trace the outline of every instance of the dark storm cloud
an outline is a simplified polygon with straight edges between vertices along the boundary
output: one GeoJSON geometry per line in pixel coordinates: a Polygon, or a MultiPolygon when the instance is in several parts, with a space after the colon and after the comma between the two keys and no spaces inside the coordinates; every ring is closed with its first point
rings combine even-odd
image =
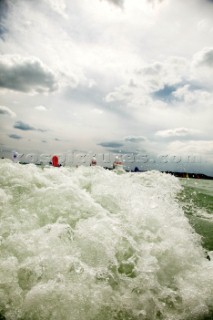
{"type": "Polygon", "coordinates": [[[104,142],[97,144],[103,147],[110,148],[119,148],[123,146],[123,144],[122,143],[112,142],[104,142]]]}
{"type": "Polygon", "coordinates": [[[29,58],[24,58],[20,56],[14,55],[0,55],[0,87],[24,92],[36,92],[40,93],[49,91],[53,91],[57,89],[56,80],[54,74],[45,66],[42,63],[39,59],[33,57],[29,58]]]}
{"type": "Polygon", "coordinates": [[[10,138],[18,140],[23,138],[22,137],[16,134],[12,134],[8,135],[10,138]]]}

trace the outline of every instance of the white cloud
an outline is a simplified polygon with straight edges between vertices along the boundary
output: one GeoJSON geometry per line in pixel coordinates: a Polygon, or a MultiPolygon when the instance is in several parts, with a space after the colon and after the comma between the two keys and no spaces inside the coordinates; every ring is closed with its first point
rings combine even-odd
{"type": "Polygon", "coordinates": [[[208,91],[201,89],[194,90],[190,89],[190,85],[184,85],[172,93],[174,94],[172,94],[175,98],[183,100],[183,101],[188,104],[199,105],[197,104],[204,105],[212,102],[213,98],[213,97],[212,93],[209,93],[208,91]]]}
{"type": "Polygon", "coordinates": [[[93,113],[98,115],[102,115],[103,114],[103,110],[96,108],[95,108],[91,110],[92,112],[93,113]]]}
{"type": "Polygon", "coordinates": [[[183,80],[186,76],[189,69],[189,64],[186,58],[180,57],[170,57],[162,62],[156,61],[153,63],[144,66],[140,69],[136,71],[136,83],[140,83],[145,85],[148,91],[149,92],[156,91],[162,89],[165,85],[170,86],[177,84],[183,80]]]}
{"type": "Polygon", "coordinates": [[[109,103],[112,102],[126,102],[133,98],[133,94],[132,89],[125,85],[123,85],[117,88],[112,92],[108,93],[106,97],[105,96],[105,101],[109,103]]]}
{"type": "Polygon", "coordinates": [[[198,155],[204,159],[208,156],[208,161],[209,161],[213,162],[213,140],[192,140],[187,142],[183,141],[175,141],[170,144],[167,150],[171,153],[177,153],[183,155],[198,155]]]}
{"type": "Polygon", "coordinates": [[[41,105],[37,106],[34,108],[39,111],[47,111],[47,108],[45,106],[41,105]]]}
{"type": "Polygon", "coordinates": [[[52,10],[56,12],[65,18],[67,18],[66,10],[67,6],[66,5],[66,1],[64,0],[45,0],[48,5],[52,8],[52,10]]]}
{"type": "Polygon", "coordinates": [[[8,115],[13,118],[16,117],[16,114],[9,108],[5,106],[0,106],[0,115],[8,115]]]}
{"type": "Polygon", "coordinates": [[[198,131],[197,130],[181,127],[183,128],[178,128],[163,130],[157,131],[156,134],[158,136],[166,138],[173,137],[181,137],[190,136],[190,135],[198,133],[198,131]]]}
{"type": "Polygon", "coordinates": [[[198,22],[197,27],[198,31],[204,34],[205,33],[209,32],[209,31],[213,31],[213,30],[211,30],[211,23],[209,19],[205,18],[203,19],[202,19],[198,22]]]}
{"type": "Polygon", "coordinates": [[[143,66],[135,70],[135,69],[129,71],[131,79],[124,79],[125,83],[117,87],[106,95],[105,101],[109,103],[113,102],[117,102],[129,105],[130,108],[139,108],[144,107],[146,108],[152,105],[157,105],[163,107],[165,103],[157,101],[154,102],[150,94],[157,91],[164,89],[166,86],[171,87],[177,85],[182,82],[190,68],[190,64],[185,58],[181,57],[171,57],[163,62],[156,61],[156,62],[149,64],[143,63],[143,66]]]}

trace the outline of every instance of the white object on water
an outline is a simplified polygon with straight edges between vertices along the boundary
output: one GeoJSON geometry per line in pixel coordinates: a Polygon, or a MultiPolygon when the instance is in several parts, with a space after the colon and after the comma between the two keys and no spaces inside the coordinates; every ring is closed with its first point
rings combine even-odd
{"type": "Polygon", "coordinates": [[[113,169],[120,171],[125,171],[123,167],[123,162],[118,158],[120,157],[116,156],[114,161],[113,164],[113,169]]]}
{"type": "Polygon", "coordinates": [[[91,161],[90,166],[96,166],[97,165],[97,161],[95,157],[93,157],[91,161]]]}

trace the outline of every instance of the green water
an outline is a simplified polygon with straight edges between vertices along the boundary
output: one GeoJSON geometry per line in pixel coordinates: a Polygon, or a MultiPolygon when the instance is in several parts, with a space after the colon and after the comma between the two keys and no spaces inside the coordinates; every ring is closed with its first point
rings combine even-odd
{"type": "Polygon", "coordinates": [[[196,231],[196,232],[200,234],[202,238],[202,243],[205,249],[209,251],[213,251],[213,180],[191,179],[180,179],[181,184],[184,188],[179,196],[179,200],[182,202],[184,211],[188,218],[191,224],[196,231]]]}

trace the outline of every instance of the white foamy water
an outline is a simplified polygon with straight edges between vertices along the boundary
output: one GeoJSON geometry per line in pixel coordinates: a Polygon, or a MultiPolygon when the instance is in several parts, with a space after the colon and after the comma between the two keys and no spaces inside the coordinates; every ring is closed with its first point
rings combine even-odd
{"type": "Polygon", "coordinates": [[[181,188],[179,181],[174,177],[156,172],[117,174],[99,167],[59,168],[41,168],[34,165],[21,165],[3,159],[0,163],[0,203],[1,207],[0,242],[0,315],[6,319],[37,320],[109,320],[118,319],[122,320],[189,319],[201,319],[213,309],[213,262],[206,259],[204,251],[201,246],[199,236],[194,232],[176,199],[177,194],[181,188]]]}

